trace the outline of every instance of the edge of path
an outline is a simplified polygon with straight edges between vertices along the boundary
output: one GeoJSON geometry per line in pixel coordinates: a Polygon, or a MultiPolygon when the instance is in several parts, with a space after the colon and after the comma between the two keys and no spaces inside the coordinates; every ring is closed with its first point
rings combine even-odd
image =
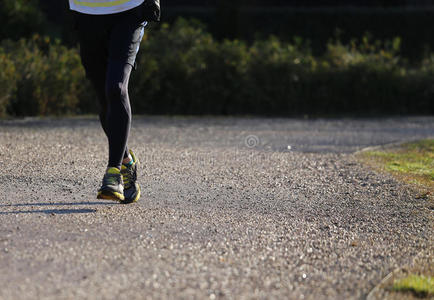
{"type": "MultiPolygon", "coordinates": [[[[430,252],[434,251],[434,247],[429,247],[428,249],[424,249],[414,256],[409,258],[407,263],[394,269],[379,281],[370,291],[366,296],[366,300],[386,299],[396,299],[396,297],[404,299],[420,299],[410,294],[401,294],[401,296],[387,288],[392,286],[394,281],[409,274],[411,269],[423,269],[422,264],[427,261],[433,262],[434,259],[430,256],[430,252]]],[[[389,143],[382,145],[366,147],[353,153],[356,156],[361,153],[369,151],[387,150],[402,146],[402,145],[413,141],[401,141],[399,142],[389,143]]],[[[434,267],[432,265],[427,267],[430,269],[434,267]]]]}

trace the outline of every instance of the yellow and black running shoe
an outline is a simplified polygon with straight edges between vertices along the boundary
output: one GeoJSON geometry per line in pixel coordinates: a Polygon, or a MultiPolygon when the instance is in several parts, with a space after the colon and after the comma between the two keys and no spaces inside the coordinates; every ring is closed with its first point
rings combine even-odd
{"type": "Polygon", "coordinates": [[[120,202],[126,204],[136,202],[140,197],[141,192],[139,184],[136,182],[137,178],[137,168],[139,165],[139,161],[135,156],[132,150],[129,150],[130,154],[132,158],[132,163],[126,165],[122,165],[121,172],[124,184],[124,200],[120,202]]]}
{"type": "Polygon", "coordinates": [[[123,193],[124,189],[122,175],[120,172],[120,170],[114,167],[109,167],[106,172],[103,179],[101,188],[98,191],[97,199],[102,199],[118,201],[123,201],[125,198],[123,193]]]}

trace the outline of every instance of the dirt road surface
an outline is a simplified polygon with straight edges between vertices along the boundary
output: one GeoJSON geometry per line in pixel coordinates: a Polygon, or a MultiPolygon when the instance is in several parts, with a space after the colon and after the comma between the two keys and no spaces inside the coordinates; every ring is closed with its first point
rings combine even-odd
{"type": "Polygon", "coordinates": [[[433,246],[433,207],[425,200],[417,198],[417,192],[387,175],[373,171],[358,162],[353,153],[365,147],[425,138],[434,136],[434,118],[411,118],[319,120],[245,118],[135,117],[129,144],[141,161],[139,181],[142,187],[142,198],[138,204],[123,205],[95,199],[105,168],[107,154],[106,139],[95,117],[52,120],[26,119],[0,122],[0,299],[313,299],[362,299],[390,271],[407,262],[418,253],[433,246]]]}

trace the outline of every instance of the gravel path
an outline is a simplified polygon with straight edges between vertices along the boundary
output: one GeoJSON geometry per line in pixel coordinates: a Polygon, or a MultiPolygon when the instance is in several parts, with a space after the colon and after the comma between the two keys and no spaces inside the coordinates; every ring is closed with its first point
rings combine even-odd
{"type": "Polygon", "coordinates": [[[386,175],[377,173],[359,164],[352,153],[365,147],[434,136],[434,118],[407,118],[375,120],[314,120],[239,118],[189,118],[137,117],[134,121],[130,144],[142,161],[140,181],[143,192],[142,201],[133,205],[121,205],[94,199],[105,167],[106,141],[96,119],[36,120],[0,121],[0,165],[3,171],[0,176],[0,299],[162,299],[263,299],[361,299],[391,270],[407,262],[420,251],[433,246],[433,207],[426,200],[418,199],[415,192],[386,175]]]}

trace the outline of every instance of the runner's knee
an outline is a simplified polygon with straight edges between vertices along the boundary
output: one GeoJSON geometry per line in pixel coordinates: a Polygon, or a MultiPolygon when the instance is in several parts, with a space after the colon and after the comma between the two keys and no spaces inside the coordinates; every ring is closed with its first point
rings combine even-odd
{"type": "Polygon", "coordinates": [[[112,103],[114,101],[124,102],[127,101],[128,95],[127,85],[121,82],[111,82],[113,83],[108,83],[106,87],[106,96],[108,101],[112,103]]]}

